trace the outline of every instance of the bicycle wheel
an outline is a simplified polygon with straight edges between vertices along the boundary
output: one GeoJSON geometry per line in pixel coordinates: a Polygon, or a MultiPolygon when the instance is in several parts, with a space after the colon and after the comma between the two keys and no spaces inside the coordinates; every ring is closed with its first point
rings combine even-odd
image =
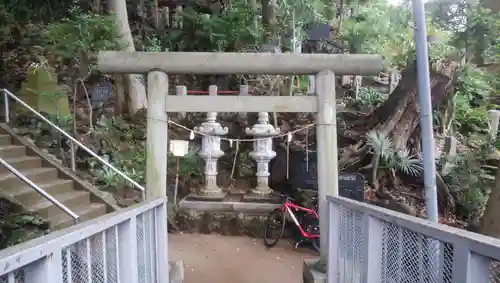
{"type": "Polygon", "coordinates": [[[264,235],[264,245],[269,248],[273,247],[276,245],[283,235],[285,226],[285,213],[278,209],[274,209],[268,216],[265,222],[264,235]]]}

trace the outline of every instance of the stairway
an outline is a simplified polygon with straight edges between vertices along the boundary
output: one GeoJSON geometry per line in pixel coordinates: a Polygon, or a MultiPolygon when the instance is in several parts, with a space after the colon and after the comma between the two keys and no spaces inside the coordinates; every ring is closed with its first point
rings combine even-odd
{"type": "MultiPolygon", "coordinates": [[[[0,124],[0,157],[38,186],[78,215],[80,222],[100,216],[117,209],[111,200],[88,183],[82,180],[48,154],[39,149],[25,138],[16,135],[14,131],[5,124],[0,124]]],[[[73,218],[22,181],[5,167],[0,164],[0,189],[2,194],[15,201],[25,209],[36,213],[50,222],[52,231],[68,227],[74,224],[73,218]]]]}

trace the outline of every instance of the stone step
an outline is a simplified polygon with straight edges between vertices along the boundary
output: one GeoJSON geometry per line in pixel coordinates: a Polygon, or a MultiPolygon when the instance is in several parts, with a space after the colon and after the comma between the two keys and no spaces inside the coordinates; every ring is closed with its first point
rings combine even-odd
{"type": "MultiPolygon", "coordinates": [[[[18,171],[25,170],[33,169],[42,167],[42,162],[41,157],[24,155],[24,156],[19,157],[15,157],[5,158],[4,160],[18,171]]],[[[0,166],[0,174],[4,174],[10,172],[5,166],[1,165],[0,166]]]]}
{"type": "MultiPolygon", "coordinates": [[[[33,188],[27,185],[21,187],[17,187],[14,189],[4,191],[14,198],[20,201],[25,207],[29,207],[33,206],[45,198],[33,188]]],[[[72,180],[62,179],[54,179],[56,180],[51,180],[44,183],[36,183],[39,187],[50,195],[55,195],[64,193],[74,191],[73,182],[72,180]]]]}
{"type": "MultiPolygon", "coordinates": [[[[37,169],[23,170],[19,170],[23,175],[31,181],[36,184],[42,183],[46,183],[58,178],[58,170],[54,168],[35,168],[37,169]]],[[[0,188],[4,188],[6,190],[17,189],[17,188],[26,186],[26,183],[20,179],[12,173],[5,173],[0,175],[0,188]]]]}
{"type": "MultiPolygon", "coordinates": [[[[0,157],[45,192],[79,216],[82,222],[105,214],[110,210],[116,209],[113,203],[101,198],[98,193],[94,194],[94,190],[89,188],[67,168],[65,168],[51,156],[40,149],[32,142],[21,135],[5,123],[0,123],[0,157]]],[[[4,166],[0,164],[0,190],[22,204],[26,210],[33,211],[50,223],[53,231],[74,225],[74,220],[64,211],[16,176],[4,166]]]]}
{"type": "MultiPolygon", "coordinates": [[[[74,191],[65,192],[60,194],[52,195],[52,197],[70,209],[77,207],[80,205],[86,205],[90,204],[90,193],[85,191],[78,191],[74,190],[74,191]]],[[[37,213],[41,216],[48,219],[58,214],[62,209],[57,206],[47,199],[44,198],[37,203],[29,209],[37,213]]]]}
{"type": "MultiPolygon", "coordinates": [[[[79,223],[83,222],[87,220],[95,218],[102,215],[106,214],[107,209],[105,204],[97,203],[87,203],[70,209],[79,216],[79,223]]],[[[63,211],[48,219],[51,224],[52,230],[57,230],[69,227],[75,224],[73,218],[63,211]]]]}
{"type": "Polygon", "coordinates": [[[4,134],[0,134],[0,146],[7,146],[12,144],[12,139],[10,135],[4,134]]]}
{"type": "Polygon", "coordinates": [[[26,155],[27,151],[26,152],[26,147],[21,145],[8,145],[4,146],[1,146],[0,149],[0,157],[5,159],[6,158],[17,157],[21,157],[25,155],[26,155]]]}

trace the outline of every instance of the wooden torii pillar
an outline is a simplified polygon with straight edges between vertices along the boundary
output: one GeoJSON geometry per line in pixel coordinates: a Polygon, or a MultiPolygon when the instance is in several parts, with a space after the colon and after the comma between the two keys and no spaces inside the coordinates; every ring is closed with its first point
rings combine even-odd
{"type": "Polygon", "coordinates": [[[329,221],[326,194],[338,196],[338,154],[337,145],[335,76],[350,75],[377,75],[382,69],[382,59],[379,55],[349,54],[233,53],[149,52],[106,51],[98,53],[97,64],[98,70],[105,73],[147,73],[148,104],[147,125],[147,161],[146,196],[150,198],[155,197],[166,197],[167,179],[167,143],[168,137],[167,112],[316,112],[318,163],[318,184],[321,244],[321,260],[326,263],[328,252],[328,225],[329,221]],[[168,74],[211,74],[282,75],[316,75],[316,96],[180,96],[168,94],[168,74]]]}

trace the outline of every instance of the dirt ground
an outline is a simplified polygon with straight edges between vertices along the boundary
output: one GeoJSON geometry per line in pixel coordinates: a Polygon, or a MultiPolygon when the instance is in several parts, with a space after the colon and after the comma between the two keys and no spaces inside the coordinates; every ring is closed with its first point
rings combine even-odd
{"type": "Polygon", "coordinates": [[[269,250],[264,247],[262,239],[254,239],[247,237],[234,237],[211,234],[207,235],[195,234],[169,234],[169,260],[184,260],[185,278],[184,283],[198,283],[202,282],[211,283],[271,283],[278,282],[297,283],[302,282],[302,270],[303,258],[310,258],[318,255],[307,247],[295,249],[293,244],[286,240],[281,241],[277,246],[269,250]]]}

